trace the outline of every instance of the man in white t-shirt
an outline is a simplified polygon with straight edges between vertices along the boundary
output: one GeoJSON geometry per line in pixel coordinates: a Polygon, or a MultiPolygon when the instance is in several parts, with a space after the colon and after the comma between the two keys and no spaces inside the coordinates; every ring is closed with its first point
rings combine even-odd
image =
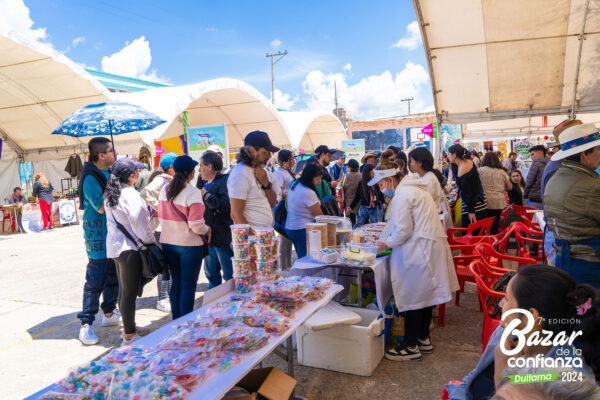
{"type": "Polygon", "coordinates": [[[248,134],[244,140],[244,145],[238,156],[238,164],[231,170],[227,184],[231,205],[231,216],[234,224],[248,224],[253,228],[270,228],[274,226],[273,209],[277,203],[277,193],[271,180],[264,167],[269,159],[272,152],[276,152],[280,149],[273,145],[267,133],[260,131],[255,131],[248,134]]]}

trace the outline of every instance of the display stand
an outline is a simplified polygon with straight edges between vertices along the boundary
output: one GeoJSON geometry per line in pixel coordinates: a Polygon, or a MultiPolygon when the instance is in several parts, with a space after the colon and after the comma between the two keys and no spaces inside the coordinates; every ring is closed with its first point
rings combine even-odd
{"type": "MultiPolygon", "coordinates": [[[[304,322],[333,299],[343,288],[339,285],[333,285],[319,300],[308,302],[296,311],[294,318],[291,318],[291,326],[286,332],[278,336],[273,335],[264,347],[255,351],[243,354],[241,362],[235,365],[226,371],[213,373],[194,389],[187,398],[193,400],[219,400],[257,365],[269,355],[274,352],[283,357],[278,347],[287,341],[287,352],[286,357],[288,364],[288,374],[293,377],[294,372],[291,336],[304,322]]],[[[136,341],[136,345],[154,347],[164,339],[173,333],[175,326],[193,320],[202,312],[206,305],[165,325],[148,335],[136,341]]],[[[241,297],[254,297],[254,292],[243,295],[237,294],[231,290],[219,298],[211,294],[211,303],[217,301],[225,301],[241,297]]],[[[54,384],[26,398],[26,400],[36,400],[45,393],[51,391],[61,391],[59,384],[54,384]]],[[[233,280],[229,280],[222,289],[233,289],[233,280]]]]}
{"type": "Polygon", "coordinates": [[[76,193],[79,183],[79,179],[77,178],[62,178],[61,181],[61,187],[62,197],[65,198],[69,199],[73,199],[76,197],[76,193]],[[73,186],[73,180],[77,183],[73,186]]]}

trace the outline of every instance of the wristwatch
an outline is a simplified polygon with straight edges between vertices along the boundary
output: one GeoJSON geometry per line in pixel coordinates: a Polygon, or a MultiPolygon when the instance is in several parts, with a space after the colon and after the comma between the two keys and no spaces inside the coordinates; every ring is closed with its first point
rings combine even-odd
{"type": "Polygon", "coordinates": [[[266,186],[262,186],[261,184],[261,188],[266,191],[267,190],[268,190],[272,188],[272,184],[270,181],[269,184],[266,186]]]}

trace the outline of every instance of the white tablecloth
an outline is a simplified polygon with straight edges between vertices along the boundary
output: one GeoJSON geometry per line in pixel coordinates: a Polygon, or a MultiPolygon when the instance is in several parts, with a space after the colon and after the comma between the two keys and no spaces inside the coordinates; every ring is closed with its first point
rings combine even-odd
{"type": "MultiPolygon", "coordinates": [[[[338,293],[343,289],[341,285],[333,285],[330,289],[320,300],[307,303],[295,313],[291,328],[280,336],[272,335],[266,346],[251,353],[243,354],[241,362],[224,372],[216,372],[210,375],[201,385],[197,386],[188,398],[192,400],[208,400],[212,399],[219,400],[238,382],[260,362],[285,341],[300,326],[317,311],[328,303],[338,293]]],[[[148,335],[136,341],[136,345],[155,346],[174,331],[174,326],[193,319],[205,308],[203,307],[165,325],[148,335]]],[[[60,391],[60,387],[56,383],[46,388],[25,399],[30,400],[38,399],[43,394],[49,391],[60,391]]],[[[253,297],[252,293],[245,295],[239,295],[230,291],[226,296],[221,297],[219,301],[229,300],[232,296],[253,297]]]]}
{"type": "MultiPolygon", "coordinates": [[[[383,316],[385,306],[393,295],[390,272],[390,256],[378,257],[373,265],[364,267],[350,266],[355,269],[360,268],[366,270],[370,269],[374,272],[377,304],[380,311],[383,316]]],[[[324,270],[332,268],[342,270],[349,265],[345,264],[326,264],[314,261],[310,256],[305,256],[294,263],[289,273],[290,276],[310,276],[319,275],[325,277],[332,278],[332,273],[324,270]]]]}

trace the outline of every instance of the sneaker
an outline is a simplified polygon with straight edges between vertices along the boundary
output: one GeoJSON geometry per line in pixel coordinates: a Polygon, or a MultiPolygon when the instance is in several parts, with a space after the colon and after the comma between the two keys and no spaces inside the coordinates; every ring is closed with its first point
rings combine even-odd
{"type": "Polygon", "coordinates": [[[121,346],[125,346],[130,345],[135,341],[141,337],[136,333],[134,336],[129,339],[123,338],[123,340],[121,344],[121,346]]]}
{"type": "Polygon", "coordinates": [[[424,354],[429,354],[433,352],[434,348],[429,337],[424,339],[417,339],[419,351],[424,354]]]}
{"type": "Polygon", "coordinates": [[[106,315],[103,315],[101,326],[105,327],[110,326],[117,326],[121,324],[122,320],[120,312],[116,308],[112,313],[111,317],[106,317],[106,315]]]}
{"type": "Polygon", "coordinates": [[[167,297],[167,299],[159,300],[157,303],[157,309],[163,312],[167,313],[171,313],[171,306],[170,301],[167,297]]]}
{"type": "MultiPolygon", "coordinates": [[[[144,336],[150,333],[150,329],[147,327],[136,326],[136,334],[139,336],[144,336]]],[[[121,333],[120,338],[123,339],[125,338],[124,330],[121,330],[121,333]]]]}
{"type": "Polygon", "coordinates": [[[94,345],[99,343],[99,339],[98,338],[95,334],[92,328],[89,324],[84,324],[80,329],[79,335],[79,339],[83,344],[88,346],[90,345],[94,345]]]}
{"type": "Polygon", "coordinates": [[[418,346],[411,348],[403,342],[398,345],[385,351],[385,358],[389,360],[396,361],[414,361],[421,360],[422,356],[419,350],[418,346]]]}

